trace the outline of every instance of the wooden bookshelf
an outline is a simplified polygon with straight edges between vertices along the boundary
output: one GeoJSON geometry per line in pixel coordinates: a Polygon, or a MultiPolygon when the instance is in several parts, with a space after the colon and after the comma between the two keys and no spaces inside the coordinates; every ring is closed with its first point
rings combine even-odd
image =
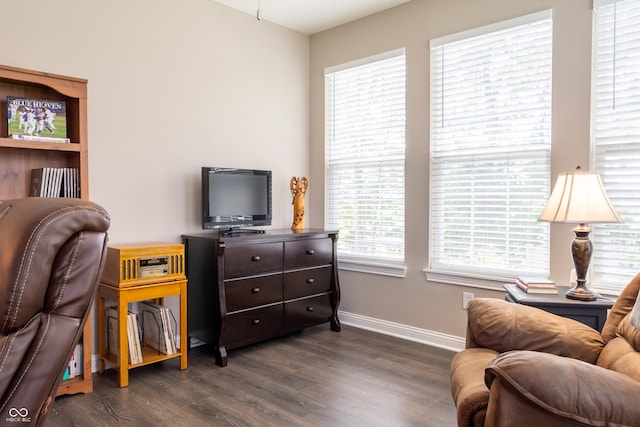
{"type": "MultiPolygon", "coordinates": [[[[0,65],[0,201],[28,196],[32,169],[47,167],[73,167],[78,169],[79,175],[80,194],[82,199],[89,199],[88,182],[87,80],[48,73],[0,65]],[[61,143],[15,140],[8,136],[7,96],[11,96],[66,101],[67,136],[71,139],[71,143],[61,143]]],[[[82,341],[83,351],[83,375],[66,381],[60,385],[57,395],[91,392],[93,388],[91,374],[91,323],[89,318],[84,328],[82,341]]]]}
{"type": "Polygon", "coordinates": [[[88,189],[87,108],[87,80],[22,69],[0,65],[0,200],[5,200],[24,197],[29,194],[30,174],[32,169],[47,167],[78,167],[81,198],[88,199],[89,195],[88,189]],[[71,143],[60,143],[14,140],[8,136],[7,96],[14,96],[65,101],[67,108],[67,133],[71,143]]]}

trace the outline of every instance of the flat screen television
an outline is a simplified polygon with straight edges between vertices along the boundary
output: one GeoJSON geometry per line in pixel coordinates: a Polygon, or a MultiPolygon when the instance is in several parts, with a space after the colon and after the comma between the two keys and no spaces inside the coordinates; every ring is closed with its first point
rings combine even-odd
{"type": "Polygon", "coordinates": [[[202,229],[220,229],[220,234],[245,233],[260,233],[264,230],[252,229],[243,229],[240,227],[266,226],[271,225],[272,217],[272,171],[263,170],[211,167],[202,167],[202,229]]]}

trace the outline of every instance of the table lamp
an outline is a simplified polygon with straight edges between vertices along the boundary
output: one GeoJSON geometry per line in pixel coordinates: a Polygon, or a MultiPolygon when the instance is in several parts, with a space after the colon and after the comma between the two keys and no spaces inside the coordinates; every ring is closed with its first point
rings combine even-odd
{"type": "Polygon", "coordinates": [[[571,245],[571,250],[577,278],[577,284],[566,292],[566,298],[585,301],[594,301],[599,296],[589,288],[586,278],[592,253],[592,244],[589,238],[589,233],[593,230],[586,224],[595,223],[606,223],[621,222],[621,219],[612,205],[607,196],[600,177],[597,173],[583,172],[579,165],[574,173],[563,173],[559,175],[549,200],[537,221],[561,223],[573,223],[578,224],[573,230],[575,237],[571,245]]]}

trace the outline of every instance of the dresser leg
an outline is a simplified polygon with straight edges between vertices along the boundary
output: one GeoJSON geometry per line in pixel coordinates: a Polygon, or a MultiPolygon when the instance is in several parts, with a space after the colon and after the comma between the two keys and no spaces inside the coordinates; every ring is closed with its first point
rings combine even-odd
{"type": "Polygon", "coordinates": [[[221,367],[226,367],[227,365],[227,352],[225,347],[223,346],[216,348],[215,351],[216,363],[221,367]]]}
{"type": "Polygon", "coordinates": [[[340,332],[341,330],[341,325],[337,315],[331,318],[330,326],[330,329],[335,332],[340,332]]]}

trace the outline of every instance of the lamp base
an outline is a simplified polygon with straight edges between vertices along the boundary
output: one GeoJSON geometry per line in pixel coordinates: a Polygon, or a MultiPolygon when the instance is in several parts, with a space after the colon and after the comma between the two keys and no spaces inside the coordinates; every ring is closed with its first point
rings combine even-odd
{"type": "Polygon", "coordinates": [[[598,299],[598,295],[583,285],[579,284],[568,290],[565,294],[566,298],[571,299],[585,301],[594,301],[598,299]]]}
{"type": "Polygon", "coordinates": [[[571,247],[572,256],[577,277],[577,284],[572,288],[568,290],[565,296],[570,299],[585,301],[595,301],[597,298],[597,294],[590,290],[587,284],[586,277],[593,249],[592,244],[589,238],[589,234],[592,229],[585,224],[580,224],[572,230],[575,234],[571,247]]]}

